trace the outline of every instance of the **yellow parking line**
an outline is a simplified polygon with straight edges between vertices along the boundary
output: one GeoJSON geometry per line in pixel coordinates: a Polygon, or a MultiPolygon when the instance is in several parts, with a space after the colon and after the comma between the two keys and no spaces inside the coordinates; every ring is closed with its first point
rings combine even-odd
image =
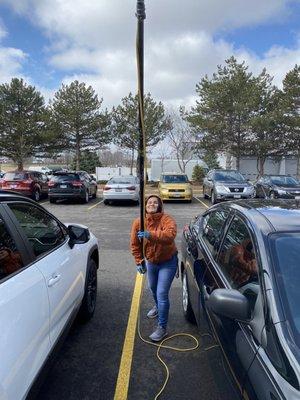
{"type": "Polygon", "coordinates": [[[49,203],[49,201],[45,201],[38,204],[43,205],[49,203]]]}
{"type": "Polygon", "coordinates": [[[137,323],[139,308],[140,300],[142,291],[143,279],[143,275],[137,274],[135,284],[128,321],[123,348],[120,364],[119,371],[115,393],[114,400],[126,400],[127,398],[131,368],[134,347],[134,343],[137,323]]]}
{"type": "Polygon", "coordinates": [[[90,210],[94,208],[103,202],[103,200],[101,200],[101,201],[92,206],[87,209],[90,210]]]}
{"type": "Polygon", "coordinates": [[[202,201],[196,197],[194,197],[195,199],[207,208],[209,208],[209,206],[202,201]]]}

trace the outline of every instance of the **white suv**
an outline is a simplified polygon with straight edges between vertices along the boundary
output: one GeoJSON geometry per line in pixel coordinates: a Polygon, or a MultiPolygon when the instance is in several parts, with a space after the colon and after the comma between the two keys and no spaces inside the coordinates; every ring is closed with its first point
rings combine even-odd
{"type": "Polygon", "coordinates": [[[97,272],[99,259],[97,238],[85,227],[80,225],[65,225],[35,202],[20,195],[10,192],[0,191],[0,349],[1,358],[0,367],[0,399],[17,400],[26,398],[46,361],[62,334],[71,323],[79,310],[81,319],[87,320],[91,318],[95,310],[97,290],[97,272]]]}

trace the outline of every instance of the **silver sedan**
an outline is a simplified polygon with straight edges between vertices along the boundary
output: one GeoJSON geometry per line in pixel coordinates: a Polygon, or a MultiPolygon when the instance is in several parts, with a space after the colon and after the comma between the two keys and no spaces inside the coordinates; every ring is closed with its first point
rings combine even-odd
{"type": "Polygon", "coordinates": [[[111,178],[106,184],[103,189],[103,194],[104,204],[108,204],[114,201],[133,201],[137,204],[139,203],[140,187],[138,178],[130,175],[131,176],[120,176],[111,178]]]}

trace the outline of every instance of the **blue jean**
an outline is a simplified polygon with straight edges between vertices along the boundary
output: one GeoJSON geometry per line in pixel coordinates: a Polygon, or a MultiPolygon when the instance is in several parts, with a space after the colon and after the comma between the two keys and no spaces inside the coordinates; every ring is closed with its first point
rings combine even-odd
{"type": "Polygon", "coordinates": [[[158,312],[158,322],[161,327],[166,328],[168,320],[169,309],[170,305],[169,300],[169,292],[171,285],[176,273],[178,261],[177,254],[175,254],[170,260],[158,264],[154,264],[146,260],[148,282],[149,288],[153,294],[154,300],[157,306],[158,312]]]}

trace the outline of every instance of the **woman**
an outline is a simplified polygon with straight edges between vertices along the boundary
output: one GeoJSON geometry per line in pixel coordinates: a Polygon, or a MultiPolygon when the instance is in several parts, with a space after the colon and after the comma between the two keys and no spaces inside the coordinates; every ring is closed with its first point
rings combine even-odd
{"type": "Polygon", "coordinates": [[[177,270],[178,261],[177,256],[177,249],[175,243],[175,239],[177,231],[176,223],[172,217],[164,213],[162,201],[157,195],[150,195],[146,201],[146,208],[145,231],[140,231],[140,221],[138,217],[133,223],[131,231],[131,251],[135,259],[137,266],[137,271],[142,274],[148,271],[148,283],[154,299],[155,305],[147,314],[147,318],[156,318],[158,315],[158,325],[155,331],[150,335],[150,339],[154,341],[160,341],[167,336],[167,326],[169,310],[169,291],[177,270]],[[142,259],[141,238],[145,238],[145,260],[142,259]]]}

